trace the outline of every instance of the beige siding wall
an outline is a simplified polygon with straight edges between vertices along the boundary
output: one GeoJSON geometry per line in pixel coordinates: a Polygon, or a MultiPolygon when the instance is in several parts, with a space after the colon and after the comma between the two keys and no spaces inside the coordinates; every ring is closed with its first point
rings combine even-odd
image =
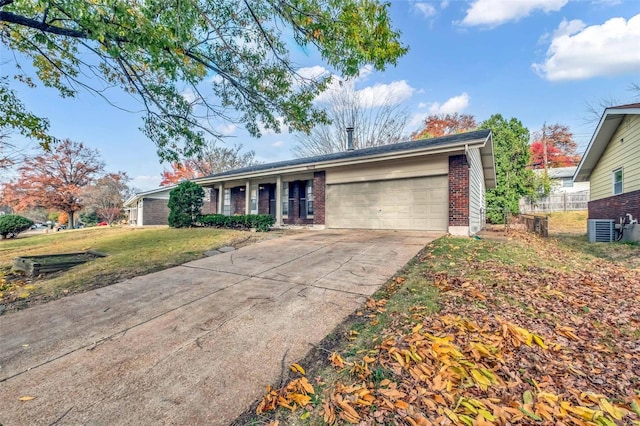
{"type": "Polygon", "coordinates": [[[372,162],[372,163],[331,168],[326,171],[326,181],[327,185],[339,183],[359,182],[385,180],[448,174],[448,157],[444,156],[436,156],[426,159],[425,157],[401,159],[389,161],[386,161],[382,164],[378,162],[372,162]]]}
{"type": "Polygon", "coordinates": [[[591,187],[591,201],[613,196],[613,182],[612,175],[613,171],[621,167],[623,168],[623,193],[640,190],[640,116],[626,116],[618,128],[593,171],[590,179],[591,187]],[[621,139],[625,141],[620,143],[621,139]]]}
{"type": "Polygon", "coordinates": [[[471,149],[467,156],[470,168],[469,185],[469,230],[470,234],[474,234],[480,231],[484,225],[484,217],[483,213],[485,209],[485,192],[483,171],[479,149],[471,149]]]}

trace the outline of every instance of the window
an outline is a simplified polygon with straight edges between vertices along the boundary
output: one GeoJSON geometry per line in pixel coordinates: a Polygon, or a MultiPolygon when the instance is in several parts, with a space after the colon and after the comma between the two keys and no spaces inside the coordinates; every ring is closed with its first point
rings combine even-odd
{"type": "Polygon", "coordinates": [[[255,185],[251,185],[250,190],[250,214],[258,214],[258,186],[256,183],[255,185]]]}
{"type": "Polygon", "coordinates": [[[282,192],[281,196],[282,212],[282,216],[284,217],[288,217],[289,211],[289,183],[287,182],[282,182],[282,186],[281,190],[282,192]]]}
{"type": "Polygon", "coordinates": [[[306,212],[307,216],[313,216],[314,192],[313,180],[309,180],[307,181],[306,190],[306,195],[307,207],[306,212]]]}
{"type": "Polygon", "coordinates": [[[228,216],[232,215],[231,214],[231,190],[225,187],[224,191],[223,206],[223,210],[222,214],[228,216]]]}
{"type": "Polygon", "coordinates": [[[620,168],[613,171],[613,194],[616,195],[621,194],[623,191],[623,170],[624,169],[620,168]]]}
{"type": "Polygon", "coordinates": [[[562,181],[562,186],[565,187],[573,187],[574,185],[574,183],[573,178],[563,178],[562,181]]]}

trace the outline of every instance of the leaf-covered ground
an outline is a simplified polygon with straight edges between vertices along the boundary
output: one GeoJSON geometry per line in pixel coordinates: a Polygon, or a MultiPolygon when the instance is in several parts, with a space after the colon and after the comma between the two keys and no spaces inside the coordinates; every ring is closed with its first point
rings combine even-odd
{"type": "Polygon", "coordinates": [[[367,303],[347,335],[347,343],[335,348],[315,350],[325,358],[327,367],[304,372],[305,362],[292,366],[292,378],[282,389],[270,389],[257,407],[254,421],[263,424],[457,425],[518,424],[616,425],[640,423],[640,247],[618,244],[612,247],[619,258],[617,262],[593,256],[593,246],[580,241],[544,240],[526,233],[514,232],[502,241],[443,238],[431,244],[412,265],[367,303]]]}

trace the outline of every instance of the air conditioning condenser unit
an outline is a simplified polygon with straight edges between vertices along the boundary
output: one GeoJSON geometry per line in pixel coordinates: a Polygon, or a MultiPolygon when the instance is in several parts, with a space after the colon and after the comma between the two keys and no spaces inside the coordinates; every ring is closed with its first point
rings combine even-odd
{"type": "Polygon", "coordinates": [[[587,236],[589,242],[613,242],[615,233],[615,221],[606,219],[589,219],[587,225],[587,236]]]}

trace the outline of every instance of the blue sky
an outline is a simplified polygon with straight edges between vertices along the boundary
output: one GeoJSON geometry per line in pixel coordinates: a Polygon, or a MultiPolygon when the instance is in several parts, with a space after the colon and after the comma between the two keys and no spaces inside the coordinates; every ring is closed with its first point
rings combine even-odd
{"type": "MultiPolygon", "coordinates": [[[[585,148],[596,124],[587,122],[587,102],[595,103],[604,98],[614,98],[623,103],[640,102],[628,88],[632,82],[640,84],[640,1],[497,0],[445,1],[392,1],[390,11],[394,26],[402,31],[402,40],[411,49],[396,65],[383,72],[370,72],[365,68],[354,86],[373,99],[392,99],[405,105],[411,113],[410,132],[417,129],[421,120],[430,113],[455,112],[473,114],[480,122],[495,113],[520,119],[532,133],[544,124],[565,123],[573,132],[581,150],[585,148]]],[[[79,141],[99,150],[110,171],[127,171],[135,187],[145,190],[157,187],[164,165],[160,164],[153,145],[138,129],[141,123],[139,115],[114,108],[98,97],[84,92],[76,99],[61,99],[55,91],[39,87],[35,89],[19,87],[21,99],[35,113],[50,118],[53,135],[79,141]]],[[[241,127],[226,126],[230,144],[242,143],[246,149],[254,149],[258,160],[269,162],[291,158],[295,141],[291,134],[266,134],[260,139],[251,139],[241,127]]],[[[315,53],[296,49],[292,53],[297,64],[309,73],[330,72],[315,53]]],[[[129,101],[120,93],[112,93],[113,99],[120,105],[127,107],[129,101]]]]}

